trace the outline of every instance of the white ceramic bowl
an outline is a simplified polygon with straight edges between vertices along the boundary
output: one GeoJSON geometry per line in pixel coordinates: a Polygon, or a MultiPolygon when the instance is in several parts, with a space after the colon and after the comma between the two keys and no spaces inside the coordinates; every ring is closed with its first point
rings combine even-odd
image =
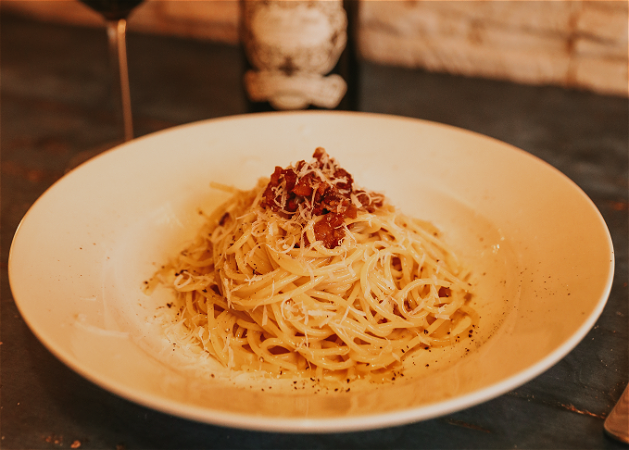
{"type": "Polygon", "coordinates": [[[609,295],[613,272],[613,248],[607,228],[596,207],[574,183],[546,163],[505,143],[467,131],[425,121],[373,114],[308,112],[231,117],[197,123],[140,138],[95,158],[58,181],[29,210],[16,233],[9,260],[10,283],[20,312],[36,336],[65,364],[103,388],[143,405],[180,416],[209,423],[260,430],[317,432],[368,429],[427,419],[478,404],[521,385],[552,366],[576,346],[597,320],[609,295]],[[276,165],[284,166],[301,159],[309,160],[317,146],[323,146],[364,187],[385,193],[404,213],[434,222],[474,271],[481,321],[480,346],[460,354],[437,353],[430,370],[416,371],[391,383],[343,392],[286,389],[281,383],[260,382],[200,363],[167,341],[156,319],[166,293],[144,294],[141,283],[195,234],[202,220],[197,210],[209,211],[225,198],[209,187],[212,181],[250,189],[259,177],[270,175],[276,165]]]}

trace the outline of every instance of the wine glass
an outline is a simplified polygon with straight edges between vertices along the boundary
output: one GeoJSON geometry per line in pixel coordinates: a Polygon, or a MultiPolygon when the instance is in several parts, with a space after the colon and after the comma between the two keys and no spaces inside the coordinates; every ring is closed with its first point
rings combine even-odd
{"type": "MultiPolygon", "coordinates": [[[[133,139],[133,124],[130,95],[126,49],[126,29],[128,15],[144,0],[79,0],[102,15],[105,20],[108,40],[108,45],[113,76],[113,84],[121,113],[123,136],[123,142],[133,139]]],[[[70,170],[107,149],[116,145],[111,143],[105,146],[79,153],[72,158],[65,172],[70,170]]]]}

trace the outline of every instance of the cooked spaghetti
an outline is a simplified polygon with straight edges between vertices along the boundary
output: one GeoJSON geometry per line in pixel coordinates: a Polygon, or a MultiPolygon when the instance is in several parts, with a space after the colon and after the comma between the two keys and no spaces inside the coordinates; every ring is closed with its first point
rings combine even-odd
{"type": "Polygon", "coordinates": [[[169,282],[178,295],[179,338],[210,354],[228,368],[323,378],[327,376],[360,377],[398,370],[408,355],[431,347],[451,345],[469,333],[478,316],[467,304],[469,286],[455,256],[440,239],[439,232],[431,224],[410,218],[395,210],[382,195],[357,188],[350,174],[341,168],[322,148],[318,148],[311,163],[301,161],[285,169],[277,167],[269,180],[264,178],[250,191],[233,190],[233,197],[210,217],[192,244],[185,249],[172,264],[174,275],[169,282]]]}

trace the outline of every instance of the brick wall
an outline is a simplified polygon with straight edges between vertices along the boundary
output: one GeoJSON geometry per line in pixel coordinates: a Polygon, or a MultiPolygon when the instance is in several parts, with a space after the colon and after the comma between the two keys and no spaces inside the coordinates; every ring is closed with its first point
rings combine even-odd
{"type": "MultiPolygon", "coordinates": [[[[359,45],[363,57],[379,63],[410,67],[419,67],[434,71],[501,79],[530,84],[550,84],[589,90],[606,94],[628,96],[628,1],[411,1],[362,0],[361,5],[359,45]]],[[[129,31],[177,35],[191,38],[212,40],[236,44],[238,2],[233,0],[148,0],[135,11],[129,20],[129,31]]],[[[24,1],[3,0],[1,8],[44,20],[100,27],[102,21],[98,15],[75,0],[24,1]]]]}
{"type": "Polygon", "coordinates": [[[361,48],[366,58],[386,63],[468,75],[512,80],[517,82],[539,84],[555,84],[589,89],[610,94],[627,95],[627,51],[628,19],[627,2],[578,1],[408,1],[367,1],[362,16],[361,48]]]}

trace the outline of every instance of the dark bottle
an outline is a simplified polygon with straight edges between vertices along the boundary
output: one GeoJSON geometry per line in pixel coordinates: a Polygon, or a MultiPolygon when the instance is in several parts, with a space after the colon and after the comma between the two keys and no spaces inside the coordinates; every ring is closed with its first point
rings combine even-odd
{"type": "Polygon", "coordinates": [[[240,39],[245,58],[243,82],[249,112],[313,109],[344,110],[357,110],[359,85],[357,56],[355,35],[358,16],[359,0],[293,1],[271,0],[240,0],[240,39]]]}

